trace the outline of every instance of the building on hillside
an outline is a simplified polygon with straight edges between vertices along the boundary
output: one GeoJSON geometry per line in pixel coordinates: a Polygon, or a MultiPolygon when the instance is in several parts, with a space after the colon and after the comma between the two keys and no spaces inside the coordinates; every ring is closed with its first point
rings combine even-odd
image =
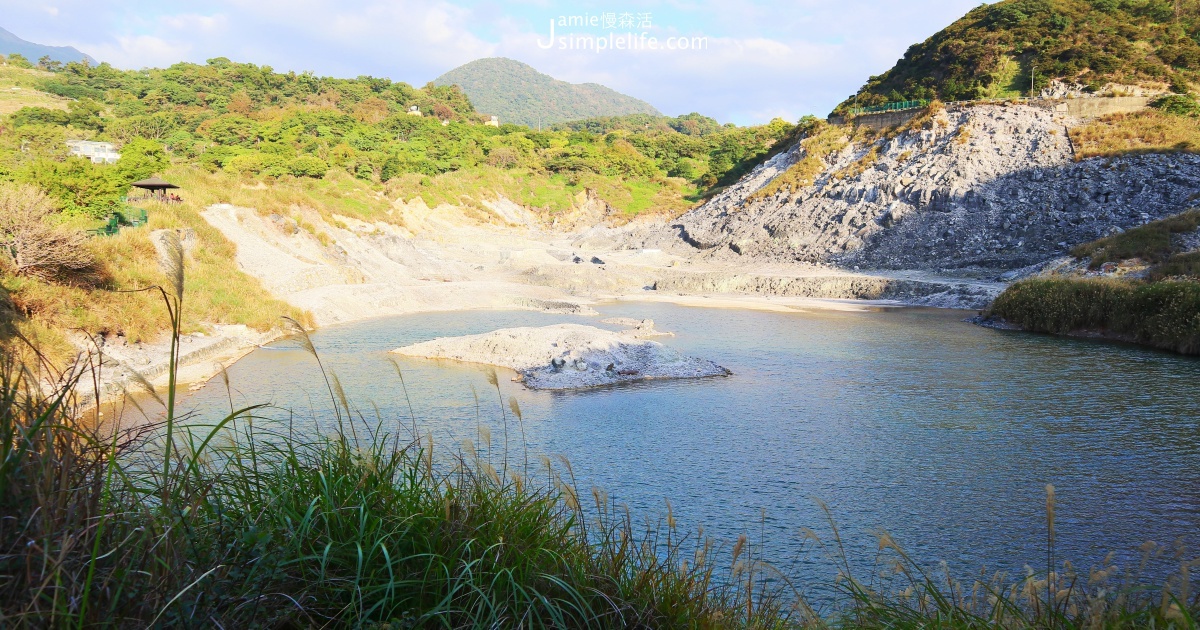
{"type": "Polygon", "coordinates": [[[500,127],[498,116],[492,115],[489,120],[485,122],[485,125],[496,127],[500,127]]]}
{"type": "Polygon", "coordinates": [[[66,143],[69,148],[69,154],[73,156],[84,157],[97,164],[105,163],[109,164],[117,162],[120,158],[120,154],[116,149],[112,143],[80,140],[71,140],[66,143]]]}
{"type": "Polygon", "coordinates": [[[418,106],[414,105],[409,108],[407,115],[418,116],[423,116],[418,107],[418,106]]]}

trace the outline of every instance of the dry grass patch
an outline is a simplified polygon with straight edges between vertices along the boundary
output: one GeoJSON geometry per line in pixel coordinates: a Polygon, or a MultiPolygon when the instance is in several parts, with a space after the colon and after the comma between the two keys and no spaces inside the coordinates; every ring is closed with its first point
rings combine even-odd
{"type": "Polygon", "coordinates": [[[1110,115],[1071,129],[1069,133],[1077,161],[1094,157],[1111,157],[1135,153],[1200,152],[1200,119],[1167,114],[1154,110],[1145,110],[1137,113],[1110,115]]]}
{"type": "Polygon", "coordinates": [[[821,121],[816,123],[812,131],[801,142],[804,156],[785,171],[750,196],[751,200],[763,199],[783,191],[793,191],[812,185],[820,174],[827,167],[826,159],[842,150],[850,143],[849,133],[853,131],[841,126],[835,126],[821,121]]]}
{"type": "MultiPolygon", "coordinates": [[[[186,283],[188,302],[181,328],[185,332],[205,331],[207,324],[243,324],[261,331],[276,327],[282,314],[310,324],[312,316],[273,297],[256,279],[241,272],[235,261],[236,247],[199,215],[211,193],[184,186],[187,201],[178,205],[147,204],[149,223],[145,227],[122,230],[117,236],[88,238],[85,245],[92,254],[105,283],[91,285],[0,273],[0,284],[7,293],[14,309],[0,315],[3,323],[35,341],[53,362],[63,366],[76,352],[67,335],[74,333],[122,335],[131,342],[152,340],[169,330],[166,309],[155,293],[135,291],[149,287],[168,284],[149,236],[155,229],[191,229],[198,239],[186,262],[188,273],[186,283]]],[[[11,348],[4,340],[0,340],[0,347],[11,348]]]]}
{"type": "Polygon", "coordinates": [[[69,99],[36,90],[36,80],[53,75],[47,72],[29,69],[22,69],[9,66],[0,66],[0,116],[7,116],[24,107],[40,107],[51,109],[66,110],[69,99]]]}

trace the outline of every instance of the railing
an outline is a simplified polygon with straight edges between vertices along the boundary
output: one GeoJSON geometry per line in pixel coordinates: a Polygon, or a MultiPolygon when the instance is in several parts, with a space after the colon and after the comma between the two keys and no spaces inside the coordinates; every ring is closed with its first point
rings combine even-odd
{"type": "Polygon", "coordinates": [[[150,201],[169,204],[172,203],[181,203],[183,199],[175,195],[162,195],[149,194],[145,195],[142,195],[130,197],[122,200],[127,201],[150,201]]]}
{"type": "Polygon", "coordinates": [[[881,105],[855,108],[848,111],[850,116],[868,113],[873,113],[914,109],[925,107],[929,105],[930,101],[926,100],[914,100],[912,101],[902,101],[889,103],[881,105]]]}
{"type": "Polygon", "coordinates": [[[138,227],[147,224],[148,216],[145,209],[126,206],[121,209],[110,214],[105,224],[97,228],[91,229],[87,233],[97,236],[114,236],[119,234],[121,226],[138,227]]]}

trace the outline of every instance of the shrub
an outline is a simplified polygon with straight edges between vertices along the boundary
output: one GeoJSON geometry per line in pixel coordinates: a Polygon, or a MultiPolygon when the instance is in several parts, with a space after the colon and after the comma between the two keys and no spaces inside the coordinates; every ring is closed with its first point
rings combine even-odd
{"type": "Polygon", "coordinates": [[[1194,117],[1200,116],[1200,104],[1192,94],[1170,94],[1155,100],[1150,106],[1154,108],[1169,114],[1194,117]]]}
{"type": "Polygon", "coordinates": [[[235,156],[229,159],[224,166],[225,170],[244,176],[258,174],[263,170],[265,165],[262,156],[258,154],[246,154],[235,156]]]}
{"type": "Polygon", "coordinates": [[[7,64],[17,68],[29,69],[33,67],[33,64],[24,56],[18,53],[11,53],[6,56],[6,62],[7,64]]]}
{"type": "Polygon", "coordinates": [[[90,284],[98,279],[97,264],[83,233],[50,225],[45,219],[55,211],[54,203],[37,187],[26,185],[0,184],[0,244],[14,275],[30,277],[72,284],[90,284]]]}
{"type": "Polygon", "coordinates": [[[298,177],[322,178],[329,169],[329,165],[323,160],[314,156],[305,155],[296,158],[290,162],[289,166],[291,174],[298,177]]]}

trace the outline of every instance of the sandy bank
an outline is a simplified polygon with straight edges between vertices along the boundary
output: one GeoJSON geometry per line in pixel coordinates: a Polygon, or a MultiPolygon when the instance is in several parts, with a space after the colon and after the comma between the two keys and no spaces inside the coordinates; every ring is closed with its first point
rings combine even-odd
{"type": "Polygon", "coordinates": [[[627,332],[618,333],[576,324],[561,324],[543,327],[510,328],[478,335],[435,339],[393,350],[396,354],[431,359],[446,359],[505,367],[519,372],[526,386],[532,389],[562,390],[652,379],[691,378],[729,375],[728,370],[708,360],[684,356],[660,343],[639,338],[627,332]]]}

